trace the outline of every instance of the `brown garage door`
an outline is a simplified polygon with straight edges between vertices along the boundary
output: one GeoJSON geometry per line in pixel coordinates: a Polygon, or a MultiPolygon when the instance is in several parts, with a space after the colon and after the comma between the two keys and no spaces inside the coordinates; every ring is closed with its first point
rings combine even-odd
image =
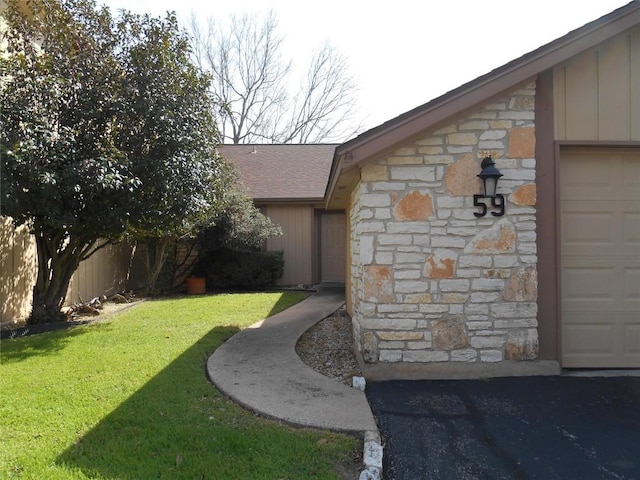
{"type": "Polygon", "coordinates": [[[561,260],[562,367],[603,368],[640,368],[640,149],[573,149],[562,150],[560,160],[561,260]]]}

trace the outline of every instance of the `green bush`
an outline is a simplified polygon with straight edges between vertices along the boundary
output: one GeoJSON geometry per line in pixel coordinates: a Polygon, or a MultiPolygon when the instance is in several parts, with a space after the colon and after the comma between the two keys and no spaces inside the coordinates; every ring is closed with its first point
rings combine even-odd
{"type": "Polygon", "coordinates": [[[226,249],[207,252],[197,263],[193,271],[193,275],[206,277],[207,289],[258,289],[273,286],[282,277],[284,266],[283,251],[258,252],[248,251],[234,251],[226,249]]]}

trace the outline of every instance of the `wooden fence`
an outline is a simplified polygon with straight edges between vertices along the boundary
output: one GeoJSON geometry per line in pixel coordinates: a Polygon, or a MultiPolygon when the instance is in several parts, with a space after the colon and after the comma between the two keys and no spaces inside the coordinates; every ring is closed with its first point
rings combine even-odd
{"type": "MultiPolygon", "coordinates": [[[[0,217],[0,323],[13,322],[27,316],[31,308],[32,293],[37,270],[37,259],[35,241],[24,226],[17,229],[13,227],[11,219],[7,217],[0,217]]],[[[132,252],[131,246],[124,244],[104,248],[82,263],[72,277],[66,300],[66,305],[78,302],[80,298],[87,301],[94,297],[104,294],[110,295],[126,289],[132,252]]]]}

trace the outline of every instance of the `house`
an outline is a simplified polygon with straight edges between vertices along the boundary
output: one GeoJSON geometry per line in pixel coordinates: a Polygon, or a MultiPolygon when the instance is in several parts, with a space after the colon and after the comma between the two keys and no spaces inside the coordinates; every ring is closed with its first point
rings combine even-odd
{"type": "Polygon", "coordinates": [[[542,47],[340,145],[225,145],[221,152],[236,163],[257,205],[285,230],[284,236],[270,241],[268,248],[285,250],[286,270],[282,285],[345,281],[348,311],[352,317],[356,350],[367,378],[446,378],[557,373],[561,368],[640,368],[640,1],[635,1],[542,47]],[[479,198],[481,161],[490,157],[501,174],[495,199],[479,198]]]}
{"type": "Polygon", "coordinates": [[[325,200],[325,209],[347,212],[347,305],[353,321],[356,346],[368,378],[437,378],[556,373],[560,368],[640,368],[640,1],[635,1],[440,97],[368,131],[336,148],[325,200]],[[497,190],[505,200],[505,215],[476,217],[482,208],[474,205],[474,195],[481,192],[480,161],[490,156],[502,174],[497,190]]]}
{"type": "Polygon", "coordinates": [[[324,283],[344,283],[346,272],[346,222],[344,209],[336,211],[324,209],[324,196],[327,185],[336,144],[292,145],[245,145],[224,145],[219,148],[220,154],[232,162],[238,169],[241,181],[248,191],[257,207],[274,222],[282,227],[283,235],[267,241],[266,250],[284,250],[284,273],[278,284],[288,286],[324,283]]]}

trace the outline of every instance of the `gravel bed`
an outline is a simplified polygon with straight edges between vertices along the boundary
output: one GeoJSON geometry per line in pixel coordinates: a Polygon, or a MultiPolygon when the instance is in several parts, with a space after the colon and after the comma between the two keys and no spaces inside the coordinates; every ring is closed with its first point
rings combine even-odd
{"type": "Polygon", "coordinates": [[[296,345],[296,352],[305,364],[322,374],[345,384],[351,386],[353,376],[361,376],[362,374],[352,350],[353,339],[351,319],[344,306],[333,314],[317,323],[302,335],[296,345]]]}

